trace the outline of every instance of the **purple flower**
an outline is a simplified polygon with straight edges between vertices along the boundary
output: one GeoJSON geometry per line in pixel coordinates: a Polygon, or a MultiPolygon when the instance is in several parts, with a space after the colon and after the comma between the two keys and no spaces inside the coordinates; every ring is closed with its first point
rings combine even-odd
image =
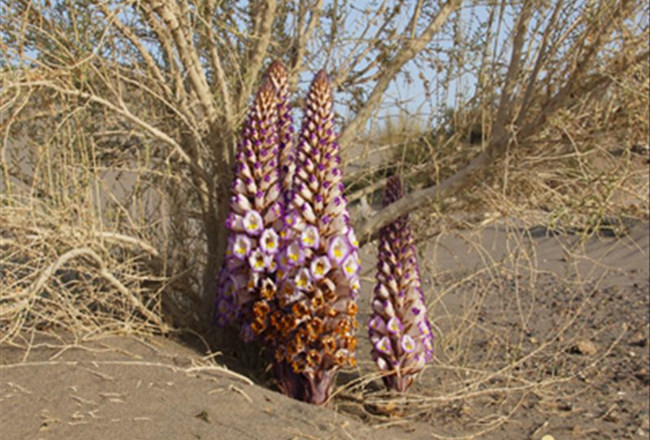
{"type": "Polygon", "coordinates": [[[400,335],[402,334],[404,330],[404,326],[402,324],[400,320],[397,316],[392,316],[386,323],[386,327],[387,331],[393,335],[400,335]]]}
{"type": "Polygon", "coordinates": [[[260,239],[260,246],[263,251],[268,254],[273,254],[277,253],[279,246],[279,238],[278,234],[275,230],[271,228],[266,228],[262,233],[260,239]]]}
{"type": "MultiPolygon", "coordinates": [[[[355,365],[357,296],[360,288],[358,243],[349,225],[349,218],[342,180],[341,162],[333,124],[333,104],[331,86],[324,70],[317,74],[309,89],[301,132],[294,140],[291,113],[288,103],[288,75],[279,61],[269,65],[264,82],[255,98],[238,144],[228,219],[226,225],[230,232],[224,267],[220,276],[214,316],[220,326],[238,318],[244,340],[258,339],[273,353],[274,369],[281,389],[290,396],[313,403],[324,403],[328,398],[337,371],[344,365],[355,365]]],[[[386,323],[377,321],[379,329],[386,329],[386,323]]]]}
{"type": "Polygon", "coordinates": [[[389,355],[393,352],[391,340],[392,339],[387,336],[382,336],[374,345],[374,349],[378,352],[385,355],[389,355]]]}
{"type": "Polygon", "coordinates": [[[320,241],[320,235],[316,226],[308,225],[302,232],[300,238],[300,242],[304,248],[318,248],[320,241]]]}
{"type": "Polygon", "coordinates": [[[351,248],[347,241],[341,236],[335,236],[329,241],[328,254],[329,258],[336,264],[342,264],[343,262],[349,254],[351,248]]]}
{"type": "Polygon", "coordinates": [[[324,278],[330,270],[332,266],[328,257],[326,256],[321,256],[312,260],[310,267],[312,278],[315,280],[320,280],[324,278]]]}
{"type": "Polygon", "coordinates": [[[357,274],[360,268],[360,264],[358,256],[356,253],[354,253],[349,255],[342,263],[343,272],[347,278],[351,278],[357,274]]]}
{"type": "MultiPolygon", "coordinates": [[[[373,341],[372,356],[379,368],[384,373],[383,380],[387,387],[399,391],[406,391],[427,361],[431,360],[433,352],[433,337],[427,316],[421,285],[416,253],[406,215],[381,229],[379,241],[379,251],[376,276],[377,282],[372,303],[372,313],[368,328],[370,340],[373,341]]],[[[388,179],[384,199],[384,207],[402,197],[402,187],[398,176],[393,176],[388,179]]]]}
{"type": "Polygon", "coordinates": [[[246,235],[242,234],[237,234],[233,242],[233,248],[232,253],[235,258],[242,260],[246,258],[249,254],[252,246],[251,241],[246,235]]]}
{"type": "Polygon", "coordinates": [[[287,265],[288,267],[291,266],[301,265],[304,261],[304,256],[305,258],[304,252],[302,246],[299,241],[295,241],[291,243],[286,247],[287,265]]]}
{"type": "Polygon", "coordinates": [[[236,289],[236,285],[235,280],[229,277],[225,265],[221,271],[219,277],[218,290],[215,302],[215,311],[214,315],[215,323],[220,326],[226,325],[237,318],[237,308],[234,297],[236,289]]]}
{"type": "Polygon", "coordinates": [[[242,337],[247,340],[256,334],[256,329],[262,328],[266,316],[259,313],[267,308],[256,304],[261,301],[267,303],[275,296],[276,254],[280,248],[280,230],[282,226],[281,218],[284,204],[281,193],[281,185],[279,180],[277,140],[279,130],[278,121],[278,96],[274,85],[266,79],[259,90],[252,104],[242,132],[242,138],[238,145],[234,167],[233,194],[230,200],[231,211],[226,219],[226,226],[231,234],[225,262],[220,278],[215,307],[215,317],[218,325],[229,324],[235,316],[241,321],[242,337]],[[231,298],[226,298],[223,279],[237,280],[231,290],[231,298]],[[223,313],[229,304],[237,307],[237,313],[223,313]]]}
{"type": "Polygon", "coordinates": [[[312,276],[307,268],[301,268],[294,277],[293,282],[294,286],[300,289],[306,290],[310,288],[311,284],[312,276]]]}
{"type": "Polygon", "coordinates": [[[257,272],[262,272],[269,266],[268,260],[268,256],[265,254],[259,248],[252,251],[248,259],[249,264],[252,271],[257,272]]]}
{"type": "Polygon", "coordinates": [[[316,404],[324,403],[328,398],[337,371],[344,365],[355,365],[354,351],[357,343],[355,336],[357,307],[355,301],[359,288],[358,244],[349,229],[346,200],[341,193],[343,189],[338,146],[333,128],[333,110],[331,85],[325,71],[320,71],[309,88],[301,131],[292,157],[295,165],[291,179],[291,195],[287,199],[285,223],[282,234],[286,241],[286,255],[287,271],[280,283],[284,286],[279,289],[279,301],[284,304],[281,310],[285,317],[279,326],[276,340],[282,341],[276,347],[274,368],[281,389],[290,396],[316,404]],[[303,292],[305,300],[297,302],[292,300],[296,290],[303,292]]]}

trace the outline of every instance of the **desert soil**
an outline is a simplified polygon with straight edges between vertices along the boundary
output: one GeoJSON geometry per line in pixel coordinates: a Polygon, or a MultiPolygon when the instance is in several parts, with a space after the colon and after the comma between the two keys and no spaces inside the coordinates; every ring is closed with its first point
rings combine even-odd
{"type": "Polygon", "coordinates": [[[359,368],[341,373],[337,390],[327,407],[317,407],[288,399],[274,389],[272,381],[262,373],[252,373],[208,336],[209,347],[188,339],[130,335],[91,335],[79,341],[63,334],[23,334],[31,349],[3,346],[0,358],[0,436],[3,440],[44,439],[384,439],[480,438],[491,439],[540,439],[547,434],[557,439],[642,439],[650,436],[649,313],[650,236],[647,223],[632,225],[624,235],[583,238],[577,234],[558,235],[542,228],[524,229],[497,223],[478,231],[450,230],[420,246],[429,312],[436,334],[436,358],[406,396],[387,395],[375,377],[364,330],[372,288],[373,264],[371,244],[364,251],[364,286],[361,294],[359,368]]]}

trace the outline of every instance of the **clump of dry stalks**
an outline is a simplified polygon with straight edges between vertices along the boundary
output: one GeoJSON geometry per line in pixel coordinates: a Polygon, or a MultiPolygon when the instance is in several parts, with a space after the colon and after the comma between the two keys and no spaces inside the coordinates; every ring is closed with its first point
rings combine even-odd
{"type": "Polygon", "coordinates": [[[0,289],[2,293],[0,315],[0,343],[12,342],[23,330],[47,331],[63,329],[78,339],[103,332],[127,334],[132,333],[146,334],[167,332],[171,329],[163,317],[161,304],[162,292],[167,279],[156,276],[152,268],[160,263],[160,254],[152,246],[131,236],[81,225],[66,211],[49,207],[38,200],[2,197],[2,207],[0,241],[0,289]]]}

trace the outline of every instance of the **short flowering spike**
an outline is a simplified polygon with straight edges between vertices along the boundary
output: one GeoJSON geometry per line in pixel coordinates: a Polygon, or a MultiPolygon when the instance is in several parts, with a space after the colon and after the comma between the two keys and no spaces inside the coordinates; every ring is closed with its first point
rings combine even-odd
{"type": "Polygon", "coordinates": [[[236,315],[242,322],[241,336],[247,340],[253,338],[265,324],[263,317],[253,315],[253,309],[262,310],[266,308],[256,303],[275,298],[275,255],[280,248],[279,237],[282,224],[280,220],[283,204],[280,188],[278,165],[278,97],[274,85],[267,80],[263,83],[254,99],[242,132],[242,138],[239,143],[234,168],[233,193],[230,202],[231,211],[226,221],[226,227],[230,230],[231,236],[226,260],[219,285],[223,285],[222,279],[239,279],[228,298],[223,287],[218,289],[215,317],[219,325],[229,324],[236,315]],[[237,313],[223,313],[224,308],[231,304],[238,306],[237,313]]]}
{"type": "MultiPolygon", "coordinates": [[[[373,341],[372,357],[384,374],[383,379],[387,387],[401,392],[406,391],[426,362],[432,359],[433,351],[433,337],[427,315],[421,285],[417,256],[407,218],[405,215],[380,230],[377,279],[372,306],[373,311],[368,326],[370,340],[373,341]]],[[[388,179],[384,199],[384,207],[403,197],[399,176],[393,176],[388,179]]]]}
{"type": "Polygon", "coordinates": [[[285,225],[281,235],[286,239],[286,273],[280,283],[284,286],[279,289],[279,302],[283,304],[282,311],[286,318],[276,339],[282,341],[276,346],[274,367],[280,388],[290,396],[313,403],[320,404],[327,401],[337,370],[346,365],[355,365],[354,351],[357,307],[354,301],[359,289],[358,274],[359,269],[356,238],[351,241],[346,202],[342,194],[343,188],[338,146],[333,127],[332,94],[330,82],[325,72],[320,71],[309,88],[301,131],[292,156],[295,166],[291,181],[291,192],[287,199],[285,225]],[[303,300],[295,301],[296,291],[301,292],[303,300]]]}
{"type": "MultiPolygon", "coordinates": [[[[357,328],[355,299],[360,288],[358,243],[349,224],[349,218],[342,180],[341,161],[333,125],[333,106],[331,86],[324,70],[317,74],[309,89],[301,132],[294,141],[290,107],[288,103],[288,75],[281,63],[273,62],[267,70],[264,82],[255,98],[238,144],[230,204],[231,211],[225,223],[230,232],[224,267],[220,276],[215,309],[215,319],[220,326],[238,319],[241,324],[241,336],[246,340],[259,339],[273,352],[274,368],[280,388],[290,396],[317,404],[327,401],[337,370],[346,365],[356,365],[354,353],[357,343],[354,333],[357,328]]],[[[386,323],[378,321],[378,329],[386,329],[386,323]]],[[[392,347],[401,345],[389,341],[392,347]]]]}

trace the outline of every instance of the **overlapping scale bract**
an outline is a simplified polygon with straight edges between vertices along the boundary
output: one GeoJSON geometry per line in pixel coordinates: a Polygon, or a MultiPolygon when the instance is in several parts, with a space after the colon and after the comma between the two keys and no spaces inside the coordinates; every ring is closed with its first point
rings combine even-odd
{"type": "MultiPolygon", "coordinates": [[[[380,230],[379,247],[376,278],[377,282],[372,303],[372,312],[368,326],[373,358],[382,372],[385,385],[390,389],[403,392],[411,385],[416,375],[433,356],[433,337],[426,311],[416,251],[413,242],[412,233],[408,224],[408,216],[402,216],[380,230]]],[[[403,197],[403,192],[399,176],[391,176],[387,182],[384,198],[384,207],[403,197]]]]}
{"type": "Polygon", "coordinates": [[[327,400],[336,371],[342,366],[355,364],[354,354],[357,343],[355,336],[357,307],[355,300],[360,287],[359,272],[358,244],[350,225],[342,180],[341,161],[334,128],[331,87],[327,75],[321,70],[312,82],[306,102],[303,124],[295,150],[295,162],[283,233],[284,247],[278,258],[278,276],[280,287],[278,294],[279,312],[274,316],[269,316],[268,323],[276,332],[275,369],[279,384],[285,393],[297,398],[314,403],[322,403],[327,400]]]}
{"type": "Polygon", "coordinates": [[[293,126],[293,121],[288,96],[289,78],[285,67],[280,62],[276,60],[267,69],[266,76],[276,89],[277,97],[279,156],[280,171],[284,196],[288,196],[290,192],[295,164],[293,144],[294,131],[293,126]]]}
{"type": "Polygon", "coordinates": [[[230,211],[225,225],[230,232],[224,265],[219,277],[215,314],[217,324],[225,325],[237,319],[241,325],[241,334],[244,340],[249,341],[255,338],[253,305],[260,299],[273,299],[277,289],[276,278],[277,254],[280,250],[283,206],[279,161],[278,116],[277,109],[278,99],[275,87],[267,80],[262,85],[254,100],[242,132],[242,139],[237,146],[230,211]]]}

